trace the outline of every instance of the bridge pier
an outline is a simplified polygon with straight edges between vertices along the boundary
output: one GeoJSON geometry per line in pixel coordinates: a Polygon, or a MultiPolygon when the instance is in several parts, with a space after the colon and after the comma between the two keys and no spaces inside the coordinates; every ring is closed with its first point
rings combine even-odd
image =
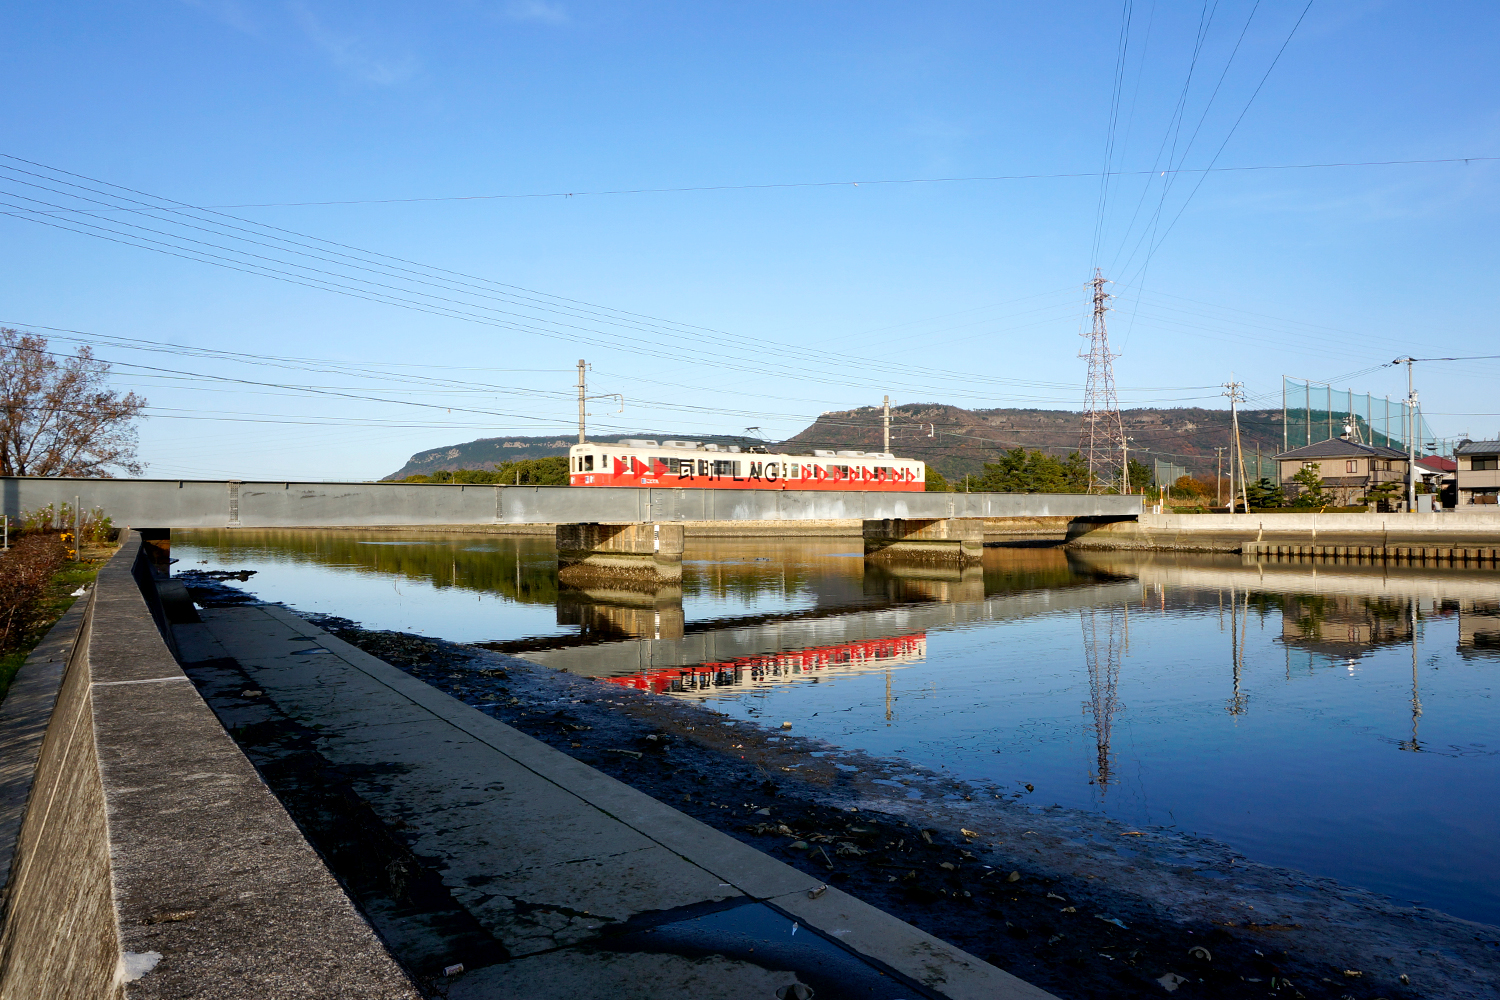
{"type": "Polygon", "coordinates": [[[864,520],[862,531],[866,558],[882,561],[927,564],[957,564],[978,563],[982,556],[984,523],[976,518],[905,519],[864,520]]]}
{"type": "Polygon", "coordinates": [[[558,624],[577,626],[585,633],[601,641],[622,639],[681,640],[684,634],[685,622],[680,585],[628,580],[599,581],[586,589],[563,587],[559,589],[556,620],[558,624]]]}
{"type": "Polygon", "coordinates": [[[627,524],[580,523],[560,524],[555,528],[560,582],[584,589],[590,583],[623,581],[681,583],[684,531],[682,523],[648,522],[627,524]]]}

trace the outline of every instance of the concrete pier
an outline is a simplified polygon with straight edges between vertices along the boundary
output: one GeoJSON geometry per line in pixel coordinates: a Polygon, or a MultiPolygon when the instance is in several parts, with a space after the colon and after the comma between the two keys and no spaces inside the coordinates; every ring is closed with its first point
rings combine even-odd
{"type": "Polygon", "coordinates": [[[684,545],[683,525],[679,523],[650,522],[641,524],[559,524],[555,530],[560,582],[579,585],[612,580],[664,583],[680,583],[684,545]]]}
{"type": "Polygon", "coordinates": [[[984,525],[982,520],[971,518],[914,519],[894,518],[863,521],[862,532],[866,559],[917,564],[961,565],[981,562],[984,537],[984,525]]]}

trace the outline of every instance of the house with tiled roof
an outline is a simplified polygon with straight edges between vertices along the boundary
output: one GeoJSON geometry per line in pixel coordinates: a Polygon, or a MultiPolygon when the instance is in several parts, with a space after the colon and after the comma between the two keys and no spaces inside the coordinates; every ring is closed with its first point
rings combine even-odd
{"type": "Polygon", "coordinates": [[[1500,497],[1500,440],[1479,441],[1463,440],[1455,450],[1457,486],[1457,504],[1460,509],[1471,505],[1496,504],[1500,497]]]}
{"type": "Polygon", "coordinates": [[[1276,458],[1281,486],[1290,500],[1304,488],[1293,478],[1305,468],[1315,468],[1333,506],[1350,506],[1360,504],[1372,488],[1388,483],[1405,484],[1407,474],[1407,457],[1405,453],[1390,447],[1358,443],[1347,436],[1326,440],[1278,454],[1276,458]]]}

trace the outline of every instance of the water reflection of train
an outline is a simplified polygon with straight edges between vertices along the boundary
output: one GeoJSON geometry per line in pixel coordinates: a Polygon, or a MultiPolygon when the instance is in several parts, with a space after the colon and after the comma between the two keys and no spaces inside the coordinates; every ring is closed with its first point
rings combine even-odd
{"type": "Polygon", "coordinates": [[[660,693],[706,696],[727,687],[748,687],[793,683],[836,675],[855,675],[923,661],[926,655],[926,634],[916,634],[736,658],[725,662],[707,662],[689,666],[646,669],[627,676],[606,678],[609,683],[660,693]]]}
{"type": "Polygon", "coordinates": [[[570,486],[687,487],[702,489],[756,489],[838,491],[921,492],[925,490],[925,463],[916,460],[898,459],[893,454],[856,451],[814,451],[811,456],[742,451],[738,448],[678,440],[625,439],[615,442],[592,442],[574,445],[570,450],[570,486]]]}

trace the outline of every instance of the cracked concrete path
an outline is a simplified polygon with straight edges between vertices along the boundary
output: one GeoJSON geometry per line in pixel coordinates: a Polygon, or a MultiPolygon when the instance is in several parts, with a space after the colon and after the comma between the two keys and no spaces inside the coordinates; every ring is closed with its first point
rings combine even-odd
{"type": "Polygon", "coordinates": [[[994,998],[1040,1000],[1050,995],[833,888],[821,890],[816,880],[541,743],[272,605],[203,610],[201,623],[175,626],[181,656],[208,697],[217,685],[219,701],[246,705],[242,719],[215,707],[230,728],[260,724],[269,706],[311,735],[317,754],[340,772],[362,802],[426,864],[435,868],[448,895],[503,947],[510,959],[473,969],[445,985],[450,997],[477,1000],[512,996],[521,982],[528,997],[767,997],[793,981],[817,985],[818,996],[994,998]]]}

